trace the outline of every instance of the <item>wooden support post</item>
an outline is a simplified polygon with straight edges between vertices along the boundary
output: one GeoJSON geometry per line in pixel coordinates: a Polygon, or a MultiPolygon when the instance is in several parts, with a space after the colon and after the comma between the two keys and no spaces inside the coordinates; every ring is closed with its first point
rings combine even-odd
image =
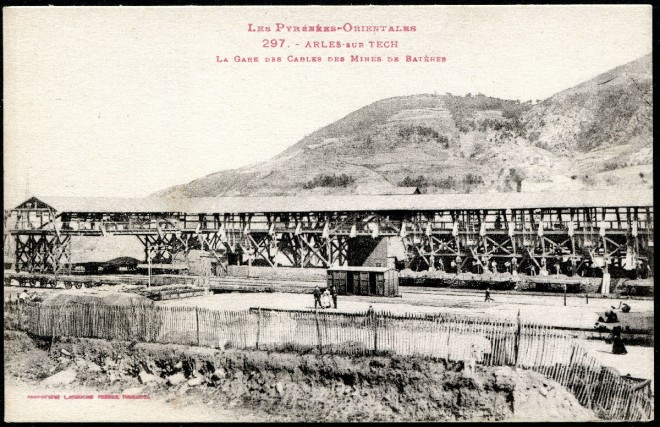
{"type": "Polygon", "coordinates": [[[572,235],[570,239],[571,241],[571,248],[572,252],[571,259],[571,263],[572,275],[576,275],[577,274],[577,270],[576,253],[575,240],[573,236],[572,235]]]}
{"type": "Polygon", "coordinates": [[[565,284],[563,285],[564,291],[564,299],[563,297],[564,306],[566,306],[567,292],[567,284],[565,284]]]}

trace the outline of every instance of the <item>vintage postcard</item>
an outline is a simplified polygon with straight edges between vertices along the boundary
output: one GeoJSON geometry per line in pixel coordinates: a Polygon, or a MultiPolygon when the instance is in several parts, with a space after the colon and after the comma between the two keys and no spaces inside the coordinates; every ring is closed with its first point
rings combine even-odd
{"type": "Polygon", "coordinates": [[[3,9],[4,146],[4,405],[6,422],[104,422],[633,421],[654,419],[654,314],[652,6],[648,5],[507,6],[103,7],[7,7],[3,9]]]}

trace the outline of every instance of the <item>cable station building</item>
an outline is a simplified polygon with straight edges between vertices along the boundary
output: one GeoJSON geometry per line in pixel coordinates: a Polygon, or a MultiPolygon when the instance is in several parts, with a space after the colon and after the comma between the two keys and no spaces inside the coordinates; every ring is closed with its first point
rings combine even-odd
{"type": "Polygon", "coordinates": [[[444,194],[254,197],[159,198],[52,198],[32,197],[14,208],[5,217],[5,233],[15,241],[15,261],[11,268],[16,271],[63,274],[70,270],[71,238],[75,236],[102,238],[111,235],[135,236],[144,248],[144,261],[166,267],[194,251],[201,251],[208,260],[212,275],[223,275],[233,265],[310,268],[355,267],[425,270],[443,270],[449,272],[517,271],[523,274],[548,270],[574,276],[587,269],[593,272],[630,271],[653,275],[653,203],[651,190],[619,192],[594,191],[526,193],[444,194]]]}

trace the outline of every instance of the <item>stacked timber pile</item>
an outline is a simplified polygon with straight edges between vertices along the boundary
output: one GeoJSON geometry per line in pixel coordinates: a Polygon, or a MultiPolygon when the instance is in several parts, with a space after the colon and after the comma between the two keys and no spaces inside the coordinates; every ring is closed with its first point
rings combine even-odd
{"type": "Polygon", "coordinates": [[[577,276],[555,275],[551,275],[545,276],[540,275],[536,276],[527,276],[518,289],[543,292],[563,292],[565,285],[567,293],[598,293],[602,282],[602,278],[590,278],[577,276]]]}
{"type": "MultiPolygon", "coordinates": [[[[325,287],[325,282],[315,281],[276,280],[260,278],[251,278],[231,277],[227,277],[211,278],[210,285],[211,290],[221,292],[280,292],[303,293],[312,293],[315,286],[325,287]]],[[[325,276],[325,270],[322,271],[325,276]]]]}
{"type": "Polygon", "coordinates": [[[143,287],[131,291],[149,299],[156,301],[173,299],[186,298],[206,295],[206,289],[189,285],[170,285],[168,286],[160,286],[147,288],[143,287]]]}
{"type": "Polygon", "coordinates": [[[510,274],[506,274],[486,272],[482,274],[466,273],[456,274],[454,280],[450,283],[450,287],[454,288],[471,289],[484,289],[489,288],[493,290],[510,290],[517,289],[518,285],[522,282],[523,278],[519,275],[515,276],[510,274]]]}
{"type": "Polygon", "coordinates": [[[407,269],[400,272],[399,280],[401,285],[406,286],[427,286],[446,287],[466,289],[484,289],[488,288],[496,290],[508,290],[517,289],[520,283],[524,280],[524,276],[519,275],[515,276],[507,273],[493,273],[487,272],[482,274],[466,273],[454,274],[441,271],[427,271],[417,272],[407,269]]]}
{"type": "Polygon", "coordinates": [[[268,267],[246,266],[234,266],[228,266],[227,277],[260,279],[274,281],[312,282],[325,282],[326,278],[326,269],[308,268],[278,267],[279,268],[268,267]]]}

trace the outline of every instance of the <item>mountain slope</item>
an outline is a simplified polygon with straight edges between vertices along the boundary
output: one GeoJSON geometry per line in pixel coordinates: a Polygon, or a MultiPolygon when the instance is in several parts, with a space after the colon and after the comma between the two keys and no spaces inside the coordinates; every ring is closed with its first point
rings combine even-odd
{"type": "Polygon", "coordinates": [[[458,96],[429,94],[390,98],[373,103],[313,133],[268,161],[237,169],[223,171],[156,193],[160,196],[274,195],[311,193],[326,194],[359,193],[366,187],[419,186],[426,192],[518,191],[559,184],[574,188],[652,186],[652,87],[651,56],[648,55],[553,96],[535,105],[477,95],[458,96]]]}

